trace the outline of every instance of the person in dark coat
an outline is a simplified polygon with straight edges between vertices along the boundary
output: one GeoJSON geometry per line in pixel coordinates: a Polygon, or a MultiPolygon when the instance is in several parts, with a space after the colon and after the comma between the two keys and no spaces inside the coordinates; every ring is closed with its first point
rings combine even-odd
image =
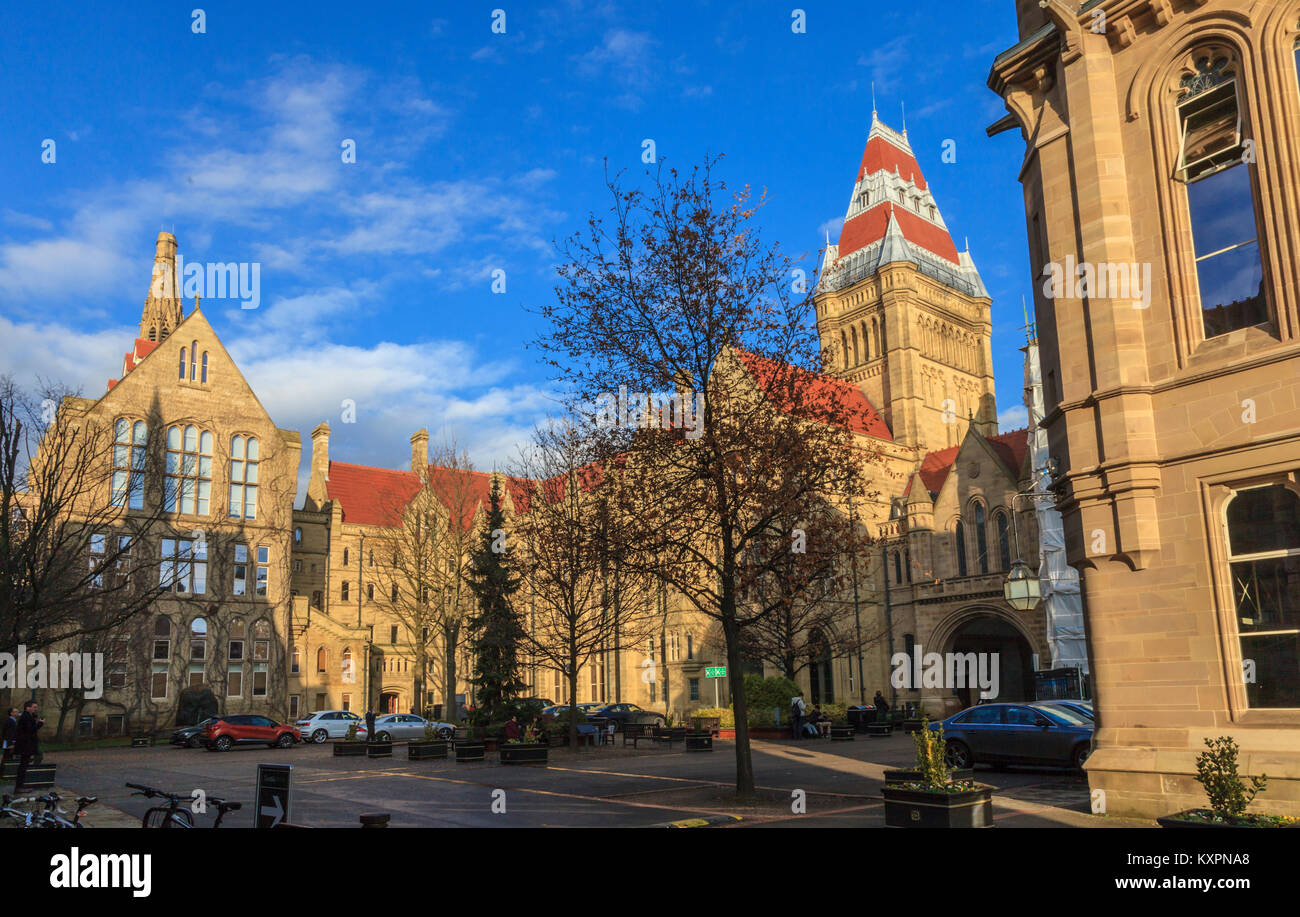
{"type": "Polygon", "coordinates": [[[373,709],[368,709],[365,715],[366,734],[366,742],[374,742],[374,730],[376,717],[373,709]]]}
{"type": "Polygon", "coordinates": [[[11,707],[8,711],[0,735],[0,745],[3,749],[3,763],[11,760],[14,754],[14,745],[19,714],[17,708],[11,707]]]}
{"type": "Polygon", "coordinates": [[[884,721],[889,711],[889,707],[882,693],[878,690],[875,694],[873,700],[876,710],[876,717],[878,722],[884,721]]]}
{"type": "Polygon", "coordinates": [[[504,730],[505,737],[507,741],[512,741],[519,740],[522,736],[523,730],[517,719],[517,716],[512,715],[505,725],[504,730]]]}
{"type": "Polygon", "coordinates": [[[15,733],[14,754],[19,757],[19,765],[15,785],[15,794],[21,792],[29,765],[34,763],[39,765],[43,757],[39,749],[38,731],[44,724],[44,719],[38,716],[38,705],[34,699],[24,704],[24,712],[17,722],[15,733]]]}

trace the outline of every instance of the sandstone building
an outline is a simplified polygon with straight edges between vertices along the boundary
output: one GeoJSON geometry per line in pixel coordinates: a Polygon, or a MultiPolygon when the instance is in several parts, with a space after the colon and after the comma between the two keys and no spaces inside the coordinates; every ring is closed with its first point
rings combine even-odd
{"type": "Polygon", "coordinates": [[[1069,561],[1081,573],[1098,718],[1095,750],[1086,768],[1110,812],[1154,815],[1205,804],[1193,776],[1204,739],[1230,735],[1241,748],[1241,771],[1271,778],[1256,808],[1300,815],[1300,289],[1300,82],[1300,3],[1246,0],[1017,0],[1020,41],[997,57],[988,80],[1011,112],[989,132],[1018,127],[1027,147],[1021,171],[1047,402],[1046,418],[1069,561]]]}

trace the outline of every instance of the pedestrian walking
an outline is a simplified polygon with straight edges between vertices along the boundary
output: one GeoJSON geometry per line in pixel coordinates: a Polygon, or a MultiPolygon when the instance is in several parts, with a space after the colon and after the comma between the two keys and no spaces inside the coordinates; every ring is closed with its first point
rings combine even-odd
{"type": "Polygon", "coordinates": [[[33,763],[39,765],[44,758],[39,749],[38,731],[44,724],[44,719],[38,716],[38,706],[35,700],[24,703],[24,712],[18,719],[15,732],[14,754],[20,759],[15,785],[15,794],[22,792],[28,768],[33,763]]]}
{"type": "Polygon", "coordinates": [[[8,709],[6,718],[0,731],[0,746],[3,750],[2,761],[7,762],[13,758],[14,752],[14,745],[19,714],[17,708],[13,707],[8,709]]]}
{"type": "Polygon", "coordinates": [[[368,709],[365,715],[365,720],[367,736],[366,740],[368,743],[373,741],[375,722],[376,717],[373,709],[368,709]]]}
{"type": "Polygon", "coordinates": [[[806,705],[802,696],[802,691],[793,697],[791,701],[791,721],[793,732],[793,738],[797,740],[801,737],[803,723],[807,710],[806,705]]]}

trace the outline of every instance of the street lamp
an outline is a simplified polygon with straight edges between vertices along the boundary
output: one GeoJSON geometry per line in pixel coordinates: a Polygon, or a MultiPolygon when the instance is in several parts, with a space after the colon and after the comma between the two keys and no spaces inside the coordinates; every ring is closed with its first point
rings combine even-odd
{"type": "Polygon", "coordinates": [[[1023,560],[1017,558],[1013,563],[1004,584],[1004,598],[1014,608],[1020,611],[1030,611],[1039,603],[1041,596],[1040,581],[1023,560]]]}

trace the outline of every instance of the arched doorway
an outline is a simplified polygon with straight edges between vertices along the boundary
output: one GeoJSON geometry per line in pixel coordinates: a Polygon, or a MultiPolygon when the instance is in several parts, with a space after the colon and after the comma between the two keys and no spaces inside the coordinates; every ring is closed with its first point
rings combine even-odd
{"type": "Polygon", "coordinates": [[[385,714],[390,714],[402,712],[399,708],[399,694],[394,691],[385,691],[380,694],[379,709],[378,713],[385,714]]]}
{"type": "Polygon", "coordinates": [[[835,700],[832,655],[830,647],[820,630],[814,630],[810,635],[808,644],[809,654],[808,666],[809,674],[811,704],[818,705],[823,703],[833,704],[835,700]]]}
{"type": "MultiPolygon", "coordinates": [[[[990,700],[1002,702],[1031,701],[1035,695],[1033,660],[1033,646],[1026,632],[1007,614],[990,609],[977,609],[961,612],[937,628],[932,640],[941,647],[941,652],[959,654],[988,654],[985,659],[996,655],[998,664],[998,695],[990,700]]],[[[978,686],[950,688],[962,710],[980,701],[978,686]]]]}

